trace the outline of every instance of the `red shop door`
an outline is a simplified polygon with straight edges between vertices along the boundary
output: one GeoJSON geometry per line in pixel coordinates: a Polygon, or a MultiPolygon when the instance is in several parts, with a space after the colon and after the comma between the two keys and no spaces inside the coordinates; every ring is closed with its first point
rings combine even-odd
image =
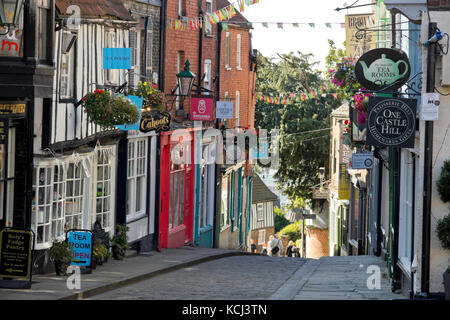
{"type": "Polygon", "coordinates": [[[160,225],[159,230],[160,236],[159,247],[170,248],[182,247],[187,242],[191,242],[193,238],[193,196],[194,192],[193,183],[193,176],[194,172],[192,142],[181,146],[177,144],[169,144],[170,139],[169,136],[162,136],[161,145],[161,174],[160,178],[161,192],[160,225]]]}

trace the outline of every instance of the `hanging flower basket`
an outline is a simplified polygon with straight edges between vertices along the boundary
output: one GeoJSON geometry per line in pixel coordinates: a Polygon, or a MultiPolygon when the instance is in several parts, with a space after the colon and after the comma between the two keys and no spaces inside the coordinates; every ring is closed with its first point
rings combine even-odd
{"type": "Polygon", "coordinates": [[[163,92],[159,91],[156,84],[152,84],[147,82],[142,82],[140,81],[136,90],[132,94],[136,95],[143,98],[143,111],[149,111],[154,110],[163,111],[165,106],[164,101],[163,92]]]}
{"type": "Polygon", "coordinates": [[[135,105],[129,100],[122,96],[115,96],[104,90],[96,90],[92,93],[88,93],[83,99],[83,106],[87,114],[92,122],[103,127],[110,127],[116,125],[131,124],[136,123],[139,119],[140,114],[135,105]]]}

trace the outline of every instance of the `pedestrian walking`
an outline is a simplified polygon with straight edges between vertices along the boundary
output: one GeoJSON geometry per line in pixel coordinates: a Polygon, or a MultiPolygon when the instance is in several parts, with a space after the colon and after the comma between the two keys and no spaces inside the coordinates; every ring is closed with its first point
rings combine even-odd
{"type": "Polygon", "coordinates": [[[257,249],[257,248],[256,244],[255,244],[253,239],[250,239],[251,249],[251,253],[256,253],[257,249]]]}
{"type": "Polygon", "coordinates": [[[294,243],[291,239],[288,244],[288,246],[286,252],[286,256],[289,257],[295,257],[294,249],[295,247],[294,248],[294,243]]]}
{"type": "Polygon", "coordinates": [[[268,248],[268,255],[271,256],[281,256],[283,251],[283,245],[281,241],[282,240],[279,240],[277,235],[270,235],[269,239],[268,248]]]}

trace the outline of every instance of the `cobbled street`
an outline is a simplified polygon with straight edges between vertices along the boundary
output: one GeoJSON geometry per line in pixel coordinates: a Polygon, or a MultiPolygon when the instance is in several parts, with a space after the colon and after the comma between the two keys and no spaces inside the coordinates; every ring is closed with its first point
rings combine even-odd
{"type": "Polygon", "coordinates": [[[382,260],[375,257],[364,256],[358,257],[341,257],[325,258],[317,260],[309,259],[257,256],[233,256],[200,264],[168,273],[131,285],[92,297],[91,299],[113,300],[117,299],[172,300],[261,300],[269,299],[274,300],[347,299],[351,300],[368,299],[403,299],[403,296],[392,293],[383,266],[382,260]],[[368,266],[380,266],[380,288],[373,290],[367,289],[367,280],[370,275],[366,271],[368,266]]]}
{"type": "Polygon", "coordinates": [[[228,299],[238,300],[251,299],[268,299],[277,289],[305,263],[305,259],[295,258],[283,258],[263,256],[235,256],[211,261],[158,276],[142,282],[93,297],[92,299],[155,299],[160,300],[169,299],[182,300],[187,299],[191,300],[228,299]]]}

